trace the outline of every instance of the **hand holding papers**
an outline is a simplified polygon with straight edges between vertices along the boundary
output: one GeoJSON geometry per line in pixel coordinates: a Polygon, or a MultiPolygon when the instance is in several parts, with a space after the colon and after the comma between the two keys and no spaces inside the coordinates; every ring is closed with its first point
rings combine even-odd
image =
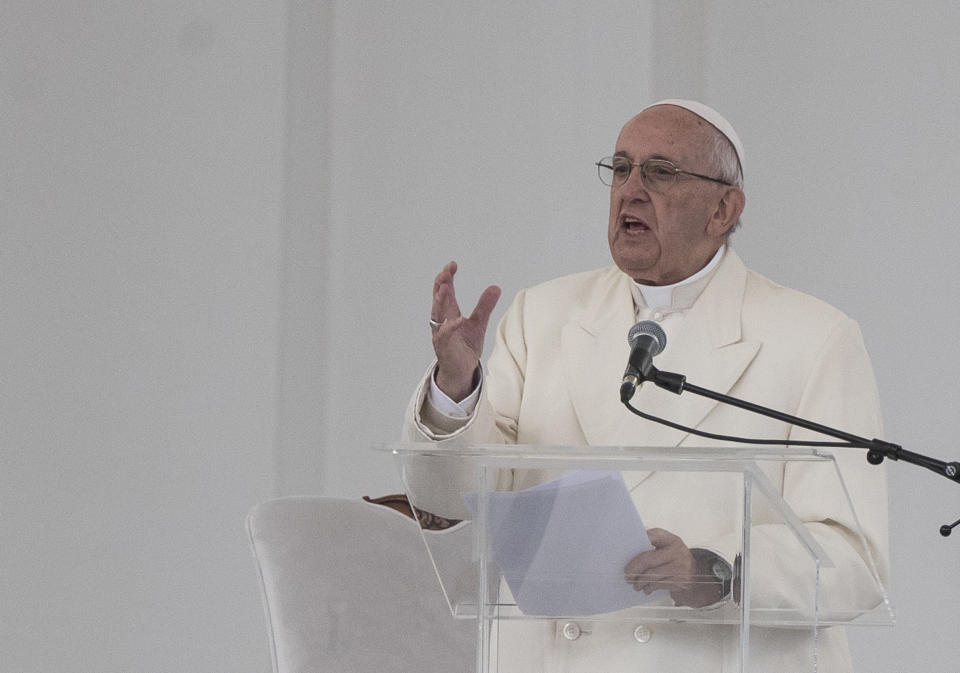
{"type": "MultiPolygon", "coordinates": [[[[660,592],[649,595],[637,591],[624,578],[624,567],[639,553],[653,548],[620,473],[600,471],[574,471],[557,480],[521,492],[496,492],[489,495],[488,506],[489,538],[493,556],[521,611],[526,615],[581,616],[611,612],[644,603],[660,592]]],[[[476,512],[477,494],[466,494],[464,498],[470,511],[476,512]]]]}

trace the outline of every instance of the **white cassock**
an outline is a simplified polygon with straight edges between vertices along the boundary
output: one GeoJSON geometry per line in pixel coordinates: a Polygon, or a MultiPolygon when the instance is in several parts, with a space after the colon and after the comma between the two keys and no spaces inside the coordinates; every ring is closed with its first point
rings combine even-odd
{"type": "MultiPolygon", "coordinates": [[[[430,376],[421,382],[407,410],[402,439],[456,446],[486,443],[619,446],[709,446],[709,440],[631,416],[618,402],[617,390],[629,352],[625,336],[638,315],[630,278],[614,267],[556,279],[520,292],[500,323],[475,412],[466,424],[448,426],[422,411],[430,376]]],[[[869,438],[881,437],[881,419],[874,377],[857,323],[822,301],[779,285],[747,269],[732,250],[727,251],[688,310],[664,320],[669,346],[656,360],[658,369],[683,373],[691,383],[869,438]]],[[[734,659],[737,645],[730,626],[650,624],[639,643],[635,624],[596,624],[575,640],[564,636],[564,622],[520,621],[500,625],[501,670],[553,673],[716,672],[726,670],[734,659]]],[[[871,572],[871,555],[884,582],[888,565],[886,478],[884,468],[868,465],[863,449],[833,449],[868,544],[861,546],[842,491],[826,488],[828,466],[810,464],[764,471],[837,567],[824,576],[821,598],[825,608],[842,604],[873,605],[882,599],[871,572]]],[[[727,512],[740,506],[738,488],[719,491],[692,473],[652,473],[625,476],[646,525],[678,532],[687,544],[734,554],[737,536],[730,534],[727,512]]],[[[710,432],[750,437],[824,440],[828,438],[690,394],[677,396],[647,384],[634,397],[634,405],[647,413],[710,432]]],[[[808,562],[799,563],[782,525],[758,525],[752,530],[752,599],[755,605],[790,605],[805,580],[791,578],[810,571],[808,562]]],[[[751,670],[779,673],[803,669],[807,634],[788,629],[766,629],[751,640],[751,670]]],[[[433,475],[416,489],[432,496],[421,507],[452,516],[461,508],[460,494],[474,484],[458,484],[456,475],[433,475]]],[[[818,662],[821,673],[842,673],[852,670],[842,626],[821,630],[818,662]]],[[[548,474],[518,471],[503,475],[501,488],[521,489],[542,482],[548,474]]]]}

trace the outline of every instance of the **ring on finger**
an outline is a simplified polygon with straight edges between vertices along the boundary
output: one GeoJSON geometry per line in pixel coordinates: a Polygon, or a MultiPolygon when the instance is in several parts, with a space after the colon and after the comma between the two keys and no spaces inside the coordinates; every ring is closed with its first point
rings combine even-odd
{"type": "Polygon", "coordinates": [[[433,320],[435,319],[431,318],[430,317],[429,322],[431,329],[438,329],[444,324],[445,320],[439,321],[433,320]]]}

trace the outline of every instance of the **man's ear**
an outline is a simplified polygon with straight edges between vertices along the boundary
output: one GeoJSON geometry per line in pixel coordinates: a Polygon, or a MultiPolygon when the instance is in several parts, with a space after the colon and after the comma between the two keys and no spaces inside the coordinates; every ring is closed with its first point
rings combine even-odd
{"type": "Polygon", "coordinates": [[[745,194],[740,188],[733,186],[726,188],[717,205],[708,225],[709,233],[716,236],[725,236],[737,222],[745,206],[745,194]]]}

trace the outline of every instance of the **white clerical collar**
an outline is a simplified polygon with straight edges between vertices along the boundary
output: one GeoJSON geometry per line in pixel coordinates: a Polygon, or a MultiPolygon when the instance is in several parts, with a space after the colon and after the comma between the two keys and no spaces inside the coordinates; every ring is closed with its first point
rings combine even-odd
{"type": "MultiPolygon", "coordinates": [[[[660,308],[676,308],[680,309],[689,308],[689,306],[673,307],[674,295],[674,290],[690,288],[698,288],[694,295],[688,298],[690,306],[703,288],[698,286],[706,284],[697,282],[707,277],[716,268],[723,256],[726,246],[722,245],[717,251],[710,261],[698,272],[689,277],[671,285],[659,286],[648,285],[633,281],[634,285],[646,307],[651,309],[660,308]]],[[[682,292],[677,294],[689,294],[682,292]]]]}

